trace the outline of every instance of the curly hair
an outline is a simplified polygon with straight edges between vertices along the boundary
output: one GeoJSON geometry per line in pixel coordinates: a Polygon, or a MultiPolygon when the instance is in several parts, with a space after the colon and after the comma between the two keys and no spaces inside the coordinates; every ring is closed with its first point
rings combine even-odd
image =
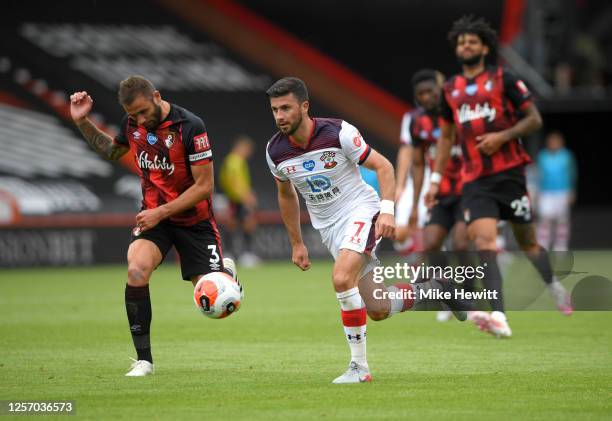
{"type": "Polygon", "coordinates": [[[456,47],[459,36],[466,34],[474,34],[478,36],[485,45],[489,47],[489,49],[495,49],[497,46],[497,33],[484,18],[477,18],[473,15],[464,15],[453,23],[452,27],[448,34],[448,39],[454,48],[456,47]]]}

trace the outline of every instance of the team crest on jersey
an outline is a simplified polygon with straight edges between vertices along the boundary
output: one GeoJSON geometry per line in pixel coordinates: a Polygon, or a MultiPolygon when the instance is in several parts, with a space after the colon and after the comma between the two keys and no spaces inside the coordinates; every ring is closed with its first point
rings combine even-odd
{"type": "Polygon", "coordinates": [[[327,151],[326,151],[321,155],[320,160],[324,162],[324,167],[325,169],[329,169],[333,168],[338,164],[335,160],[335,152],[327,151]]]}
{"type": "Polygon", "coordinates": [[[484,86],[485,90],[490,92],[492,90],[493,86],[493,82],[491,80],[487,80],[487,81],[484,86]]]}
{"type": "Polygon", "coordinates": [[[150,145],[154,145],[158,140],[157,136],[153,133],[147,133],[147,141],[150,145]]]}
{"type": "Polygon", "coordinates": [[[164,142],[167,148],[170,149],[174,143],[174,135],[173,133],[169,133],[164,140],[164,142]]]}
{"type": "Polygon", "coordinates": [[[315,167],[316,164],[314,160],[303,161],[302,165],[304,168],[305,169],[309,171],[313,171],[315,167]]]}
{"type": "Polygon", "coordinates": [[[478,89],[478,86],[475,84],[470,84],[472,85],[467,85],[465,89],[466,94],[467,94],[471,96],[475,95],[478,89]]]}

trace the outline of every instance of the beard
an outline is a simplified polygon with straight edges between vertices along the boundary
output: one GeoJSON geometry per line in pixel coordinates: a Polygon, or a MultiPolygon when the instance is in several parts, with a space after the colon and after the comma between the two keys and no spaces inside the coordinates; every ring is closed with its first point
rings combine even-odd
{"type": "Polygon", "coordinates": [[[483,54],[479,54],[471,57],[467,58],[458,57],[458,60],[461,65],[472,66],[479,64],[484,55],[483,54]]]}
{"type": "Polygon", "coordinates": [[[290,136],[294,134],[302,123],[302,116],[300,115],[298,120],[297,120],[292,124],[290,124],[288,128],[284,130],[279,126],[277,124],[277,126],[281,132],[285,135],[290,136]]]}
{"type": "Polygon", "coordinates": [[[154,111],[152,119],[151,119],[144,124],[145,128],[148,130],[154,130],[158,127],[161,122],[161,120],[162,110],[161,105],[154,104],[154,111]]]}

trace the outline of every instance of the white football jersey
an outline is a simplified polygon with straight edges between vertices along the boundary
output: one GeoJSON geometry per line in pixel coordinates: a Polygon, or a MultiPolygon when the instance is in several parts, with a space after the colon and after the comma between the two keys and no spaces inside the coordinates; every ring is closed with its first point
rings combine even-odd
{"type": "Polygon", "coordinates": [[[363,181],[357,166],[366,160],[371,150],[356,128],[343,120],[326,118],[313,118],[314,130],[305,149],[295,143],[288,137],[279,132],[268,142],[266,154],[268,164],[273,175],[280,181],[290,181],[304,198],[314,228],[319,229],[333,224],[343,216],[361,206],[379,206],[379,198],[374,189],[363,181]]]}

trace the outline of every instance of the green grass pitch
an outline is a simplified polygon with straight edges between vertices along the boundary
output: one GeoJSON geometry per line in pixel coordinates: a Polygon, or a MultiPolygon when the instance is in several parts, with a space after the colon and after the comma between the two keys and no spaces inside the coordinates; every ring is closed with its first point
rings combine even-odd
{"type": "Polygon", "coordinates": [[[432,312],[404,313],[384,322],[368,322],[368,356],[374,379],[372,384],[334,386],[329,382],[347,367],[349,353],[340,322],[338,305],[330,283],[330,262],[315,262],[311,270],[304,273],[286,263],[273,263],[239,273],[247,293],[241,310],[227,320],[210,320],[200,315],[193,305],[191,284],[179,280],[179,268],[168,262],[154,273],[151,286],[153,306],[152,344],[157,374],[146,378],[124,378],[133,353],[123,302],[125,268],[121,266],[79,268],[12,270],[0,271],[0,400],[75,400],[78,419],[450,419],[612,419],[612,312],[578,312],[568,319],[555,312],[514,312],[509,315],[515,337],[500,341],[478,331],[468,322],[436,323],[432,312]]]}

